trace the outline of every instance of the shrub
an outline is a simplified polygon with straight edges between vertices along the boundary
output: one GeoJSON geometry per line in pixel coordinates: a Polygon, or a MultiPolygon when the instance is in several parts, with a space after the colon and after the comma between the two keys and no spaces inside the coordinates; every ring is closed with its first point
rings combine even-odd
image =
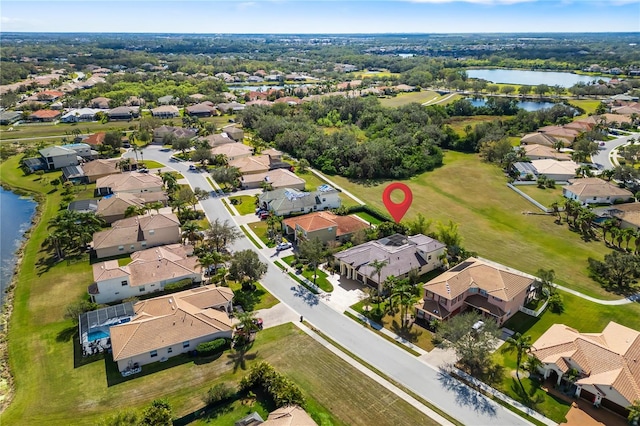
{"type": "Polygon", "coordinates": [[[290,380],[276,371],[271,365],[266,362],[260,362],[252,367],[251,371],[240,380],[240,389],[245,391],[258,385],[264,391],[270,395],[277,407],[281,407],[287,405],[295,405],[304,406],[304,397],[300,389],[290,380]]]}
{"type": "Polygon", "coordinates": [[[220,339],[216,339],[212,341],[202,343],[198,345],[196,349],[198,353],[198,355],[203,356],[208,356],[224,351],[229,342],[225,339],[221,338],[220,339]]]}
{"type": "Polygon", "coordinates": [[[218,384],[209,389],[206,394],[204,398],[205,404],[210,405],[232,398],[235,395],[236,391],[233,387],[230,386],[225,383],[218,383],[218,384]]]}
{"type": "Polygon", "coordinates": [[[192,286],[193,282],[191,278],[187,278],[176,282],[165,285],[164,289],[165,293],[172,293],[184,290],[185,289],[192,286]]]}

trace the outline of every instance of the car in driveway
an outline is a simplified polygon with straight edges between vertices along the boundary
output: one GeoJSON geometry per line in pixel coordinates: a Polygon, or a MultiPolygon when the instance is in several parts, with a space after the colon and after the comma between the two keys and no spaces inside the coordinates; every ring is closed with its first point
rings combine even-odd
{"type": "Polygon", "coordinates": [[[292,244],[289,242],[280,242],[276,247],[276,251],[281,251],[286,250],[292,247],[292,244]]]}

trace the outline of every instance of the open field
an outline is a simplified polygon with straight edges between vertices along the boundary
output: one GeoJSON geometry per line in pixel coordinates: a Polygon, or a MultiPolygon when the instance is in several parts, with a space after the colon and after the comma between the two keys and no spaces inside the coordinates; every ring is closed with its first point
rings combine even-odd
{"type": "MultiPolygon", "coordinates": [[[[534,273],[541,268],[555,270],[558,283],[597,297],[613,299],[621,297],[606,292],[588,276],[587,257],[601,258],[609,251],[601,241],[586,242],[566,227],[557,225],[551,216],[541,215],[522,215],[526,211],[532,211],[531,204],[506,186],[506,180],[501,170],[496,166],[482,162],[477,155],[448,151],[444,159],[444,166],[432,172],[425,173],[404,182],[413,190],[413,205],[404,218],[411,220],[420,212],[428,218],[445,222],[450,219],[458,223],[464,247],[477,253],[481,256],[529,273],[534,273]]],[[[353,182],[335,175],[332,179],[339,185],[356,194],[376,208],[385,211],[381,199],[384,181],[365,184],[353,182]]]]}
{"type": "MultiPolygon", "coordinates": [[[[553,202],[557,202],[561,205],[563,205],[562,186],[558,185],[554,188],[538,188],[537,185],[517,185],[516,188],[528,195],[540,203],[544,206],[549,207],[553,202]]],[[[539,210],[535,210],[536,212],[539,210]]],[[[533,205],[530,206],[534,207],[533,205]]]]}
{"type": "Polygon", "coordinates": [[[424,91],[417,92],[401,93],[394,97],[391,97],[380,99],[381,104],[386,107],[397,107],[409,104],[414,102],[421,103],[428,102],[441,96],[437,92],[426,90],[422,90],[424,91]]]}
{"type": "MultiPolygon", "coordinates": [[[[295,174],[306,181],[305,190],[310,191],[314,191],[320,186],[328,183],[310,171],[300,172],[296,169],[295,174]]],[[[342,205],[346,207],[350,207],[359,205],[352,198],[344,194],[339,194],[342,201],[342,205]]]]}
{"type": "Polygon", "coordinates": [[[591,114],[595,113],[596,109],[601,102],[600,100],[596,99],[573,99],[568,102],[571,104],[579,107],[585,110],[585,113],[581,115],[575,117],[574,119],[578,119],[585,118],[591,114]]]}
{"type": "Polygon", "coordinates": [[[480,123],[490,122],[504,118],[505,117],[499,116],[494,116],[478,115],[476,116],[462,117],[458,117],[450,118],[447,123],[458,135],[463,136],[465,135],[464,129],[468,124],[472,127],[480,123]]]}

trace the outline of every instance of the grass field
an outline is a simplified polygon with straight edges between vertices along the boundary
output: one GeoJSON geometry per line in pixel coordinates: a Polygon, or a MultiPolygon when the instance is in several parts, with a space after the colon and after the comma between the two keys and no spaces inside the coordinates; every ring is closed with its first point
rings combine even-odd
{"type": "Polygon", "coordinates": [[[517,185],[516,188],[528,195],[540,203],[544,206],[549,207],[553,202],[557,202],[562,206],[564,198],[562,195],[562,186],[558,185],[554,188],[538,188],[537,185],[517,185]]]}
{"type": "Polygon", "coordinates": [[[245,195],[235,196],[229,197],[229,200],[237,200],[238,204],[234,204],[234,206],[240,215],[255,214],[255,199],[253,196],[245,195]]]}
{"type": "Polygon", "coordinates": [[[431,101],[440,97],[440,96],[437,92],[426,90],[418,92],[401,93],[394,97],[391,97],[380,99],[381,104],[386,107],[397,107],[406,105],[412,103],[416,102],[421,104],[428,101],[431,101]]]}
{"type": "MultiPolygon", "coordinates": [[[[306,171],[302,173],[296,170],[295,174],[306,181],[305,190],[310,191],[314,191],[320,186],[329,183],[322,179],[315,174],[309,171],[306,171]]],[[[350,207],[358,205],[352,198],[343,194],[339,194],[342,201],[342,205],[346,207],[350,207]]]]}
{"type": "Polygon", "coordinates": [[[569,103],[573,105],[577,106],[585,110],[585,113],[581,115],[575,117],[574,119],[578,119],[585,118],[591,114],[595,113],[596,108],[600,105],[601,101],[596,99],[572,99],[569,103]]]}
{"type": "MultiPolygon", "coordinates": [[[[165,164],[152,160],[144,160],[144,162],[145,166],[149,169],[153,169],[162,168],[166,166],[165,164]]],[[[179,178],[182,178],[182,174],[181,177],[179,178]]]]}
{"type": "Polygon", "coordinates": [[[504,118],[500,116],[490,116],[476,115],[478,116],[461,117],[457,117],[451,118],[446,122],[458,135],[463,136],[465,135],[464,128],[469,124],[472,128],[476,125],[480,123],[490,122],[504,118]]]}
{"type": "MultiPolygon", "coordinates": [[[[436,221],[446,221],[450,219],[458,223],[464,247],[482,256],[528,273],[535,273],[539,268],[554,269],[559,283],[596,297],[613,299],[621,297],[609,294],[590,278],[587,271],[587,257],[601,258],[609,251],[601,241],[584,242],[579,235],[568,230],[566,226],[557,226],[551,216],[533,215],[522,215],[523,211],[532,211],[531,204],[506,186],[506,179],[498,167],[482,162],[477,155],[449,151],[445,155],[444,166],[432,172],[422,174],[404,182],[413,190],[413,204],[404,218],[412,220],[419,212],[436,221]]],[[[353,182],[341,177],[334,176],[336,183],[367,201],[374,207],[385,211],[380,197],[384,188],[383,182],[368,184],[353,182]]]]}

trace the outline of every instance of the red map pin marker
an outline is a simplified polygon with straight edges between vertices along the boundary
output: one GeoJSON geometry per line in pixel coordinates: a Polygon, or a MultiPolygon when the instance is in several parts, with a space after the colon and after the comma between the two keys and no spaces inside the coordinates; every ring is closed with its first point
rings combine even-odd
{"type": "Polygon", "coordinates": [[[394,219],[396,223],[399,223],[411,205],[413,200],[412,192],[408,186],[402,183],[397,182],[391,184],[386,187],[383,193],[383,202],[389,212],[394,219]],[[394,203],[391,199],[391,195],[394,190],[401,190],[404,194],[404,200],[399,203],[394,203]]]}

